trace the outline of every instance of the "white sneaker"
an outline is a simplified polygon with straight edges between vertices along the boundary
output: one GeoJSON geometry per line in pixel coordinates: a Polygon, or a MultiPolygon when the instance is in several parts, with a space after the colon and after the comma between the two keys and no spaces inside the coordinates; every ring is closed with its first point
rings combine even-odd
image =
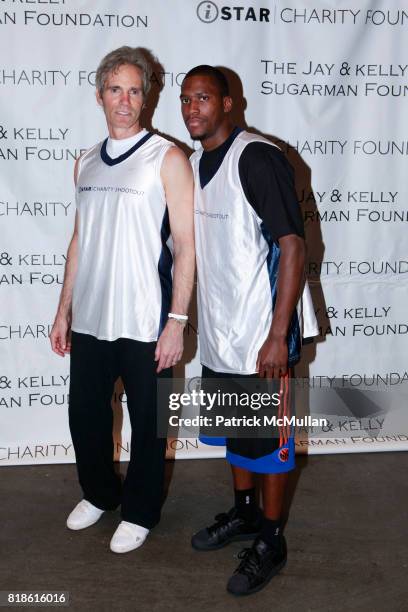
{"type": "Polygon", "coordinates": [[[139,525],[125,521],[121,521],[112,538],[110,544],[111,551],[117,553],[125,553],[140,547],[144,542],[150,530],[139,525]]]}
{"type": "Polygon", "coordinates": [[[96,507],[83,498],[77,505],[68,517],[66,524],[69,529],[74,530],[78,530],[86,528],[97,522],[105,511],[96,507]]]}

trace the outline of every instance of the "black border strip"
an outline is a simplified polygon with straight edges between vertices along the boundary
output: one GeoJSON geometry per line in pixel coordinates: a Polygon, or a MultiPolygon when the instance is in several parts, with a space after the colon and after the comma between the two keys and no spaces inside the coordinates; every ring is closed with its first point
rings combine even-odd
{"type": "Polygon", "coordinates": [[[112,166],[116,165],[127,159],[131,155],[139,148],[149,139],[153,136],[153,133],[149,132],[136,143],[136,144],[127,151],[121,155],[114,159],[109,156],[106,149],[107,145],[108,138],[106,138],[102,145],[100,153],[102,159],[107,165],[112,166]]]}

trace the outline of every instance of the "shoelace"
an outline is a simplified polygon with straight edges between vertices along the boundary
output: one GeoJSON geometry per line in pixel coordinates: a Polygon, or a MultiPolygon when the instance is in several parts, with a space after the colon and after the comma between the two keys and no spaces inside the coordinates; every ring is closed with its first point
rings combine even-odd
{"type": "Polygon", "coordinates": [[[238,553],[238,558],[242,560],[235,573],[245,574],[250,576],[257,573],[259,569],[259,557],[256,551],[252,548],[245,548],[238,553]]]}
{"type": "Polygon", "coordinates": [[[218,530],[225,528],[232,519],[232,518],[229,513],[220,513],[215,516],[214,519],[216,522],[208,528],[208,530],[211,534],[218,530]]]}

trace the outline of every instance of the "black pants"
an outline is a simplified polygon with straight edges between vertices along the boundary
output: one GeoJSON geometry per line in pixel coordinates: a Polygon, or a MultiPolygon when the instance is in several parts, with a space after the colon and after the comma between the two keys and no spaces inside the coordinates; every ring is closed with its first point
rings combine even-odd
{"type": "Polygon", "coordinates": [[[156,375],[157,364],[154,360],[156,342],[147,343],[124,338],[113,341],[99,340],[90,335],[72,332],[70,379],[69,424],[76,456],[79,481],[84,493],[84,498],[94,505],[105,510],[113,510],[121,504],[122,519],[150,528],[159,522],[162,502],[166,440],[157,438],[157,377],[171,377],[171,368],[156,375]],[[114,469],[113,456],[113,416],[111,401],[115,381],[121,375],[127,397],[127,403],[132,431],[130,461],[122,488],[120,479],[114,469]]]}

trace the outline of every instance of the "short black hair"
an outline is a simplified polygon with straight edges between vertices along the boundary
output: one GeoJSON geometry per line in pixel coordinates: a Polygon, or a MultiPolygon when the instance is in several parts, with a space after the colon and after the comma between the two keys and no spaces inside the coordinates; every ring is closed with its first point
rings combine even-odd
{"type": "Polygon", "coordinates": [[[184,80],[190,77],[200,75],[209,76],[213,78],[216,82],[222,96],[229,96],[229,87],[228,82],[225,76],[222,71],[215,67],[208,65],[200,65],[195,67],[188,71],[184,78],[184,80]]]}

